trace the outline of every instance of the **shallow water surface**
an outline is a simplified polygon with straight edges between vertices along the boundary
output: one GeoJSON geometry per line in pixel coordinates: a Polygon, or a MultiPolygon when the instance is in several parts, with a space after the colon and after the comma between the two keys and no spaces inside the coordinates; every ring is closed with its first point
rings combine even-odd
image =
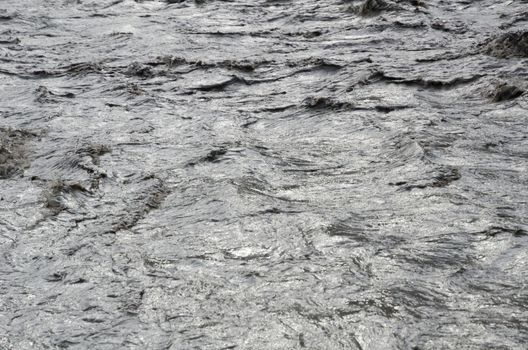
{"type": "Polygon", "coordinates": [[[111,0],[0,1],[0,349],[525,349],[528,342],[528,79],[528,1],[310,0],[201,1],[111,0]]]}

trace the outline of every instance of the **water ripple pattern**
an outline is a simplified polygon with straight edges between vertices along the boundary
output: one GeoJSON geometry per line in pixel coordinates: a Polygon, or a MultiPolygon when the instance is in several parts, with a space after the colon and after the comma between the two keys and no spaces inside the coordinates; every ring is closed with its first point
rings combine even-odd
{"type": "Polygon", "coordinates": [[[528,0],[253,0],[2,0],[0,4],[0,349],[252,349],[519,349],[526,349],[528,335],[528,0]]]}

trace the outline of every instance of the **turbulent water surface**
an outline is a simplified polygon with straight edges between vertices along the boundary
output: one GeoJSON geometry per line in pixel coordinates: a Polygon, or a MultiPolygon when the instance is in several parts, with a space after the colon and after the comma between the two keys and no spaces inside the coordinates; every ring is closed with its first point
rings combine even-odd
{"type": "Polygon", "coordinates": [[[131,0],[1,0],[0,11],[0,349],[525,349],[528,342],[528,76],[528,0],[384,0],[352,1],[330,0],[181,1],[131,0]]]}

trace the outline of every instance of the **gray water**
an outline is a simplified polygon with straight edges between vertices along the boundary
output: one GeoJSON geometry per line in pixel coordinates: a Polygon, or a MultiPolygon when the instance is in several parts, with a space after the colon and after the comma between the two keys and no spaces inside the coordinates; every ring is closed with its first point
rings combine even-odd
{"type": "Polygon", "coordinates": [[[0,11],[0,349],[526,349],[528,341],[528,93],[528,0],[389,1],[291,0],[220,1],[76,0],[1,0],[0,11]]]}

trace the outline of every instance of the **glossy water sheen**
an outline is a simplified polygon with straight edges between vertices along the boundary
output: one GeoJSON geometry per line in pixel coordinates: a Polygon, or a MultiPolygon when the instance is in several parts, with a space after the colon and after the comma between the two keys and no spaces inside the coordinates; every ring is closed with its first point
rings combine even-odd
{"type": "Polygon", "coordinates": [[[1,0],[0,17],[0,349],[525,349],[528,342],[528,94],[528,4],[527,0],[390,1],[290,0],[221,1],[75,0],[1,0]]]}

